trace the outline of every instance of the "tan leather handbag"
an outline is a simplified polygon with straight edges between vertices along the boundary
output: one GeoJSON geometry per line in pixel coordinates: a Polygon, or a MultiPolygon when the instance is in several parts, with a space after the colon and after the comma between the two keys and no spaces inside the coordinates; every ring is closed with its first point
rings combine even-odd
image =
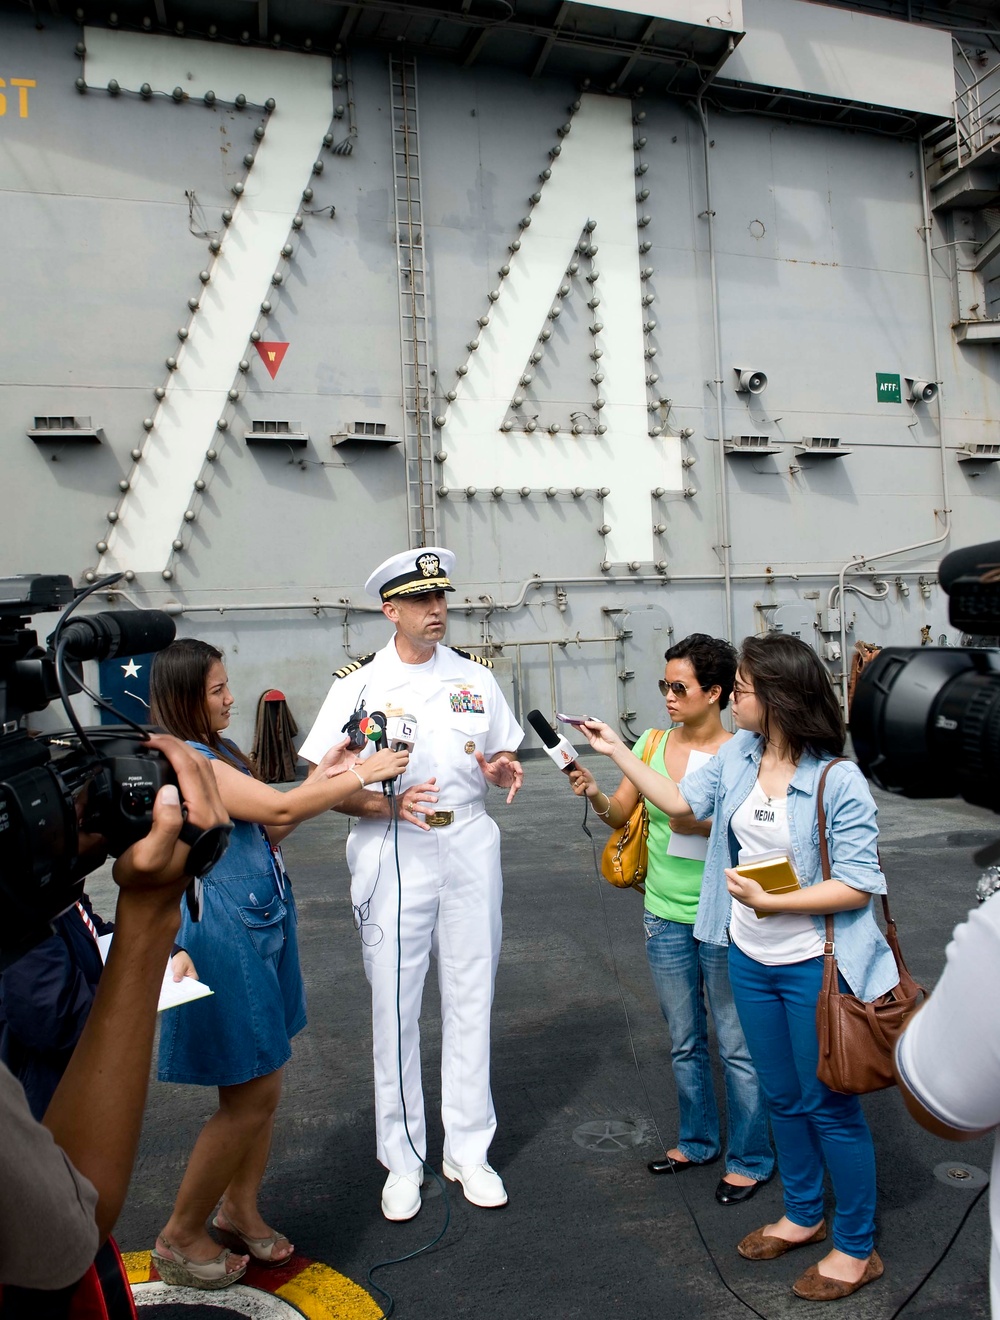
{"type": "MultiPolygon", "coordinates": [[[[612,832],[604,848],[601,860],[601,873],[610,884],[620,888],[633,887],[644,893],[644,882],[647,870],[649,818],[644,799],[640,794],[639,802],[624,825],[612,832]]],[[[665,730],[651,730],[642,757],[643,763],[649,765],[665,734],[665,730]]]]}
{"type": "MultiPolygon", "coordinates": [[[[832,1090],[847,1094],[863,1094],[895,1085],[892,1061],[894,1044],[906,1023],[928,992],[911,977],[901,954],[896,927],[890,913],[887,897],[882,895],[887,941],[895,959],[899,977],[897,986],[873,1002],[868,1003],[840,990],[838,968],[835,954],[833,917],[827,914],[823,983],[817,1003],[816,1021],[819,1044],[818,1078],[832,1090]]],[[[823,791],[828,770],[842,758],[827,763],[820,780],[817,797],[820,847],[823,879],[830,880],[831,874],[823,791]]]]}

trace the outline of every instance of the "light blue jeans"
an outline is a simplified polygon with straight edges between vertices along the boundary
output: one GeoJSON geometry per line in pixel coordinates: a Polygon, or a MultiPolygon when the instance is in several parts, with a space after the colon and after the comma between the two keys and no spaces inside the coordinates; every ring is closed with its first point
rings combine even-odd
{"type": "Polygon", "coordinates": [[[726,1171],[762,1181],[770,1177],[774,1167],[765,1103],[735,1007],[729,981],[727,947],[695,940],[693,926],[667,920],[644,912],[647,957],[660,1005],[671,1035],[671,1062],[678,1093],[679,1125],[677,1147],[686,1159],[699,1163],[715,1159],[721,1151],[720,1124],[708,1047],[706,997],[711,1010],[724,1072],[727,1112],[726,1171]]]}
{"type": "MultiPolygon", "coordinates": [[[[731,944],[729,962],[733,991],[749,1045],[767,1098],[784,1192],[785,1213],[792,1222],[806,1228],[817,1224],[824,1218],[824,1164],[828,1168],[836,1201],[832,1235],[835,1248],[851,1256],[866,1260],[874,1245],[876,1189],[874,1148],[858,1097],[830,1091],[816,1076],[819,1049],[816,1028],[816,1005],[823,978],[823,957],[783,966],[764,966],[731,944]]],[[[842,976],[841,989],[849,992],[842,976]]]]}

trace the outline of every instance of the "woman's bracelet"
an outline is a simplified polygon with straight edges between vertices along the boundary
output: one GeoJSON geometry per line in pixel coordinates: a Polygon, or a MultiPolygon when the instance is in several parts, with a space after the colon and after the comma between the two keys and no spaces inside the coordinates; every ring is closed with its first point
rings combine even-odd
{"type": "Polygon", "coordinates": [[[353,767],[349,767],[349,772],[355,775],[359,782],[361,788],[366,788],[367,786],[366,782],[360,772],[353,767]]]}
{"type": "Polygon", "coordinates": [[[605,809],[602,811],[597,807],[595,802],[594,807],[595,813],[603,819],[607,820],[610,814],[612,803],[612,799],[605,794],[602,794],[605,798],[607,804],[605,809]]]}

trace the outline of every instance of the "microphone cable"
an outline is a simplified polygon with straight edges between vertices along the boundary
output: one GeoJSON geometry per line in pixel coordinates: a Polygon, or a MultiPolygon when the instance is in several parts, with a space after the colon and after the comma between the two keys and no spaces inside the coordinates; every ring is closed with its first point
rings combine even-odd
{"type": "MultiPolygon", "coordinates": [[[[606,883],[600,869],[595,839],[588,825],[589,798],[584,794],[585,807],[582,825],[583,831],[590,840],[592,850],[595,876],[598,882],[602,913],[613,974],[621,1003],[632,1057],[648,1114],[658,1141],[665,1149],[639,1063],[629,1014],[620,978],[613,942],[604,888],[606,883]]],[[[675,1184],[701,1243],[721,1284],[731,1296],[760,1320],[769,1320],[735,1291],[727,1281],[705,1237],[701,1227],[675,1170],[671,1169],[671,1181],[675,1184]]]]}
{"type": "MultiPolygon", "coordinates": [[[[659,1143],[666,1149],[658,1128],[647,1088],[640,1068],[630,1019],[620,979],[608,914],[604,877],[601,872],[595,839],[588,825],[589,799],[584,793],[585,808],[581,827],[591,844],[595,874],[598,884],[606,935],[612,970],[622,1007],[632,1057],[650,1120],[659,1143]]],[[[922,1290],[950,1252],[975,1207],[989,1187],[988,1182],[981,1187],[965,1210],[951,1237],[937,1258],[887,1320],[896,1320],[922,1290]]],[[[671,1179],[675,1184],[700,1241],[722,1286],[738,1302],[760,1320],[769,1320],[729,1284],[709,1244],[681,1183],[677,1183],[677,1171],[671,1168],[671,1179]]]]}
{"type": "Polygon", "coordinates": [[[451,1214],[449,1197],[444,1180],[416,1149],[409,1128],[402,1072],[401,971],[401,932],[402,886],[398,836],[399,814],[394,781],[388,781],[391,818],[397,887],[396,937],[397,941],[396,966],[396,1048],[399,1089],[404,1129],[409,1147],[420,1163],[421,1172],[429,1172],[441,1190],[445,1211],[444,1223],[436,1235],[421,1246],[405,1254],[379,1262],[368,1268],[367,1279],[370,1287],[386,1299],[385,1320],[394,1314],[395,1300],[392,1294],[374,1281],[373,1276],[376,1271],[411,1260],[429,1251],[441,1241],[449,1228],[451,1214]]]}

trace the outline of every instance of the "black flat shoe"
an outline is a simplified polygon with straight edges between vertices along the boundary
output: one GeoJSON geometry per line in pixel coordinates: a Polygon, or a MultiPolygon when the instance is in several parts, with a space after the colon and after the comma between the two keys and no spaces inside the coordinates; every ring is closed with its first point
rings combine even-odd
{"type": "Polygon", "coordinates": [[[681,1173],[691,1168],[702,1167],[715,1163],[719,1157],[717,1156],[711,1160],[705,1161],[675,1160],[665,1153],[660,1159],[647,1162],[647,1168],[650,1173],[656,1175],[671,1173],[681,1173]]]}
{"type": "Polygon", "coordinates": [[[720,1205],[731,1205],[744,1203],[752,1198],[764,1183],[770,1180],[756,1181],[745,1186],[739,1186],[729,1183],[723,1178],[716,1187],[715,1198],[720,1205]]]}

